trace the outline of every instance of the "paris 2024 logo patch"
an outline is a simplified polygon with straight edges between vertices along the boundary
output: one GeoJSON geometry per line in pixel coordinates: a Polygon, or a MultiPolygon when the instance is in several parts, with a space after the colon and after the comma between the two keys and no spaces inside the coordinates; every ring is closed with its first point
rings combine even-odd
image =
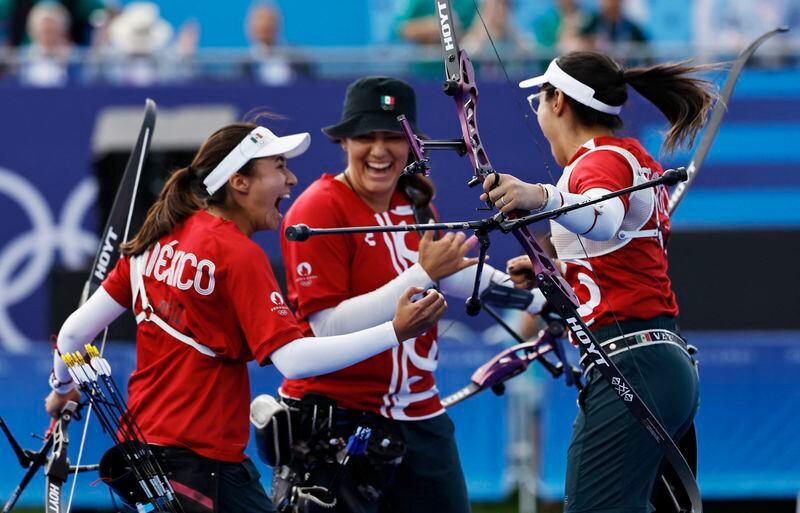
{"type": "Polygon", "coordinates": [[[303,287],[307,287],[311,286],[317,277],[313,272],[311,265],[307,262],[300,262],[296,268],[296,283],[303,287]]]}
{"type": "Polygon", "coordinates": [[[277,291],[273,291],[270,295],[270,299],[274,306],[270,308],[270,311],[276,313],[281,316],[287,316],[289,313],[289,309],[284,300],[281,294],[277,291]]]}

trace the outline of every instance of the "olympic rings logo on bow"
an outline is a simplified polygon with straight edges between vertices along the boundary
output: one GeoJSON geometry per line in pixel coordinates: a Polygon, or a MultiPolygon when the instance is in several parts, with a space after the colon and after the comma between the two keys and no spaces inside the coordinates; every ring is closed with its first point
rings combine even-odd
{"type": "MultiPolygon", "coordinates": [[[[96,182],[90,177],[83,178],[67,197],[56,222],[50,206],[37,188],[20,174],[0,166],[0,194],[4,194],[21,207],[31,224],[29,230],[4,243],[0,248],[0,347],[13,352],[22,352],[29,349],[30,339],[11,318],[10,307],[27,299],[43,285],[54,263],[56,252],[60,252],[63,264],[70,269],[79,269],[86,265],[86,257],[94,255],[99,241],[95,234],[83,228],[81,224],[87,212],[95,203],[98,191],[96,182]]],[[[19,216],[8,216],[6,220],[24,219],[19,216]]]]}

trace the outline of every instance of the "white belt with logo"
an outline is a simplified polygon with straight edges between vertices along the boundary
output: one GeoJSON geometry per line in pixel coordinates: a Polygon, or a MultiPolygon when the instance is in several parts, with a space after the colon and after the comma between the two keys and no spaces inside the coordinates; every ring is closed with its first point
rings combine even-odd
{"type": "MultiPolygon", "coordinates": [[[[608,356],[611,357],[624,352],[638,348],[662,344],[675,345],[690,357],[685,341],[678,335],[668,330],[662,329],[649,329],[630,333],[607,340],[600,344],[602,348],[606,350],[608,356]]],[[[595,364],[593,361],[582,371],[585,377],[588,373],[595,364]]],[[[580,363],[583,367],[587,355],[583,354],[580,359],[580,363]]]]}

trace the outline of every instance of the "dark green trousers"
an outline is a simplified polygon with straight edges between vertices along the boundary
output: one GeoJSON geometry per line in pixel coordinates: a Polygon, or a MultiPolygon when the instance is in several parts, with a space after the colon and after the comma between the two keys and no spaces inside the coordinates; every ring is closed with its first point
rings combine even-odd
{"type": "Polygon", "coordinates": [[[398,421],[402,428],[406,445],[406,453],[396,475],[393,485],[381,503],[380,513],[470,513],[470,507],[464,478],[454,436],[454,424],[446,413],[430,419],[419,421],[398,421]]]}
{"type": "MultiPolygon", "coordinates": [[[[598,371],[591,369],[587,380],[587,385],[579,398],[580,410],[574,425],[568,455],[565,502],[565,513],[589,512],[598,513],[648,513],[653,510],[649,502],[655,481],[662,463],[662,452],[652,437],[634,417],[598,371]]],[[[695,367],[689,356],[679,348],[668,344],[662,344],[635,348],[611,357],[634,389],[674,439],[679,438],[691,426],[699,404],[699,384],[695,367]]]]}
{"type": "Polygon", "coordinates": [[[218,507],[216,513],[274,513],[276,510],[266,493],[260,481],[260,474],[251,460],[247,459],[241,463],[233,463],[221,462],[218,495],[218,507]]]}

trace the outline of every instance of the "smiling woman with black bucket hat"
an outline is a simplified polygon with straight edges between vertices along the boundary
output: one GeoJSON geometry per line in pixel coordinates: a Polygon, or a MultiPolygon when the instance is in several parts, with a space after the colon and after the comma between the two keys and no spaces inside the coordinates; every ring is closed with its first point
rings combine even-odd
{"type": "MultiPolygon", "coordinates": [[[[454,438],[454,426],[441,405],[433,373],[438,363],[437,331],[435,327],[423,335],[341,371],[310,379],[286,380],[280,390],[285,402],[301,411],[324,411],[333,416],[326,428],[309,435],[319,424],[301,427],[307,438],[301,442],[317,451],[311,455],[317,463],[306,484],[330,485],[337,500],[336,511],[469,512],[466,488],[454,438]],[[324,441],[347,437],[359,425],[373,428],[366,456],[351,462],[339,473],[334,454],[339,450],[324,441]]],[[[461,233],[449,233],[436,240],[433,232],[403,233],[314,237],[302,244],[281,240],[286,264],[289,299],[307,333],[331,335],[382,323],[401,291],[411,285],[428,289],[436,284],[443,293],[464,299],[470,295],[477,260],[465,256],[476,243],[461,233]]],[[[404,81],[387,77],[366,77],[353,82],[347,89],[340,123],[321,129],[346,152],[347,167],[339,174],[324,174],[297,198],[285,217],[284,226],[301,223],[320,228],[397,225],[433,220],[433,184],[422,175],[401,175],[409,160],[409,147],[396,116],[404,114],[418,135],[415,91],[404,81]]],[[[481,291],[493,281],[506,280],[505,274],[486,266],[481,291]]],[[[308,462],[295,461],[294,476],[308,462]]],[[[278,504],[285,485],[274,488],[278,504]]]]}

